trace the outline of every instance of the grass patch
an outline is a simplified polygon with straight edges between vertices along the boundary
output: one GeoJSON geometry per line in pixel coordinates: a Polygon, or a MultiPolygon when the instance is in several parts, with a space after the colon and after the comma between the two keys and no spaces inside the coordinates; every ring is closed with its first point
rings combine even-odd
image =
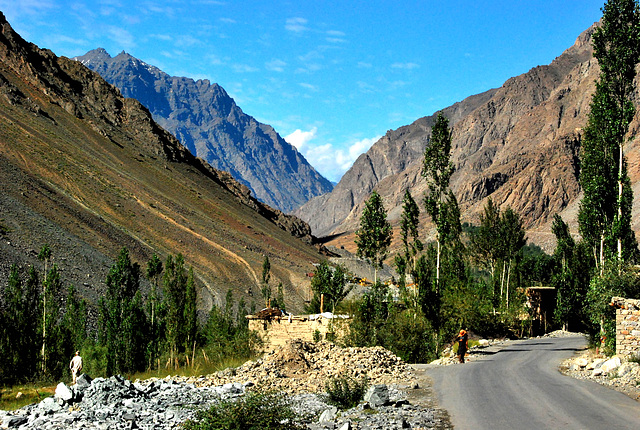
{"type": "Polygon", "coordinates": [[[283,393],[254,391],[246,394],[242,397],[235,399],[224,400],[215,404],[210,409],[198,411],[195,419],[186,421],[182,426],[187,430],[206,430],[229,429],[256,430],[301,430],[307,427],[300,422],[300,418],[292,409],[290,403],[283,393]]]}
{"type": "Polygon", "coordinates": [[[49,384],[30,384],[18,385],[11,387],[4,387],[0,388],[0,410],[15,410],[23,407],[27,405],[39,402],[45,398],[52,396],[55,392],[56,386],[52,386],[49,384]],[[22,397],[18,398],[18,393],[22,393],[22,397]]]}
{"type": "Polygon", "coordinates": [[[324,396],[326,402],[343,410],[349,409],[357,406],[364,397],[369,384],[368,378],[364,378],[359,380],[346,376],[339,377],[331,377],[325,384],[326,395],[324,396]]]}
{"type": "Polygon", "coordinates": [[[143,380],[153,378],[164,378],[168,376],[196,377],[204,375],[209,375],[228,368],[235,368],[240,366],[247,361],[256,357],[248,358],[238,358],[234,357],[222,358],[218,360],[210,360],[204,356],[197,358],[192,362],[180,361],[176,365],[175,360],[172,364],[167,361],[160,365],[157,369],[140,372],[131,375],[131,380],[143,380]]]}

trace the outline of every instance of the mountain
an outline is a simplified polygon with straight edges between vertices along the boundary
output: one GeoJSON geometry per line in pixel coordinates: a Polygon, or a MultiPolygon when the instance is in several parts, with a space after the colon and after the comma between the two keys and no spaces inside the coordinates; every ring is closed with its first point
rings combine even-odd
{"type": "Polygon", "coordinates": [[[170,254],[183,254],[187,265],[192,266],[201,286],[199,293],[200,309],[207,310],[215,300],[219,303],[229,289],[249,303],[261,304],[260,287],[262,266],[265,256],[270,258],[272,284],[282,282],[286,301],[292,310],[300,309],[308,287],[306,275],[321,258],[306,223],[255,200],[247,187],[193,155],[173,136],[154,121],[149,111],[136,100],[123,97],[118,90],[79,62],[55,55],[23,40],[0,13],[0,285],[6,285],[10,265],[43,267],[37,258],[39,248],[48,243],[65,284],[71,283],[93,304],[104,291],[106,274],[121,248],[129,249],[131,257],[145,269],[147,261],[156,252],[163,261],[170,254]]]}
{"type": "Polygon", "coordinates": [[[104,49],[98,48],[74,59],[100,74],[105,80],[119,88],[124,96],[137,99],[148,108],[156,121],[164,128],[176,136],[192,153],[208,162],[214,168],[229,172],[239,181],[247,186],[259,200],[286,212],[296,209],[311,198],[331,191],[333,185],[317,172],[297,150],[283,139],[271,126],[262,124],[243,112],[221,86],[206,80],[197,80],[181,77],[174,77],[124,52],[112,58],[104,49]]]}
{"type": "MultiPolygon", "coordinates": [[[[555,239],[550,227],[554,214],[559,213],[577,233],[577,209],[581,194],[579,183],[579,154],[582,128],[586,122],[599,68],[592,54],[591,37],[596,23],[577,38],[576,43],[548,65],[536,67],[526,73],[508,80],[501,87],[468,98],[442,110],[452,126],[452,161],[456,170],[450,183],[459,201],[463,220],[475,223],[489,197],[504,209],[509,206],[521,215],[530,240],[551,251],[555,239]]],[[[331,193],[312,199],[294,213],[308,221],[315,235],[332,237],[336,244],[352,246],[353,232],[357,229],[364,202],[374,188],[381,194],[392,222],[397,224],[402,211],[402,199],[407,188],[420,203],[426,189],[421,173],[423,155],[436,115],[418,119],[414,123],[389,132],[373,145],[367,153],[360,156],[331,193]]],[[[640,173],[640,157],[635,139],[625,147],[629,163],[629,173],[637,195],[640,173]]],[[[631,126],[630,137],[637,135],[640,124],[637,116],[631,126]]],[[[634,207],[634,228],[638,227],[638,208],[634,207]]],[[[432,232],[431,225],[424,220],[423,224],[432,232]]]]}

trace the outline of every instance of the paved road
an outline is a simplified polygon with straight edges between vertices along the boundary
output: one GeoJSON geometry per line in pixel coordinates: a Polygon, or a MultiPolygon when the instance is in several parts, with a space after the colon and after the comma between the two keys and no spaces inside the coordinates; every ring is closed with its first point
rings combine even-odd
{"type": "Polygon", "coordinates": [[[590,381],[579,380],[562,375],[557,369],[561,361],[584,349],[586,343],[583,337],[560,337],[511,342],[506,346],[489,348],[475,361],[444,367],[425,366],[426,373],[433,381],[433,387],[440,407],[448,411],[455,430],[573,429],[606,430],[640,429],[640,403],[623,394],[590,381]]]}

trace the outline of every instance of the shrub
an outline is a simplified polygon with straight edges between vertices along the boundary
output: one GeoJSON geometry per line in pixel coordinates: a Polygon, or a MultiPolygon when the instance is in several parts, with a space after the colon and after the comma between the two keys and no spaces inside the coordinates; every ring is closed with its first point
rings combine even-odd
{"type": "Polygon", "coordinates": [[[349,409],[355,407],[363,399],[369,384],[367,378],[363,378],[359,380],[346,376],[342,376],[340,377],[332,377],[325,384],[326,393],[324,400],[328,403],[341,409],[349,409]]]}
{"type": "Polygon", "coordinates": [[[184,424],[185,430],[209,430],[226,429],[249,430],[297,430],[305,428],[297,414],[292,409],[289,400],[281,393],[256,391],[248,393],[237,399],[224,400],[215,404],[207,410],[198,411],[194,420],[188,420],[184,424]]]}

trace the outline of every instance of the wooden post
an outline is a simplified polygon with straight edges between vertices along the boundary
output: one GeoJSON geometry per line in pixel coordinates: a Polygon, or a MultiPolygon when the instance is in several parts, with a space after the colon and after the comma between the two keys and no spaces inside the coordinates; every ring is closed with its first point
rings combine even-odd
{"type": "Polygon", "coordinates": [[[324,298],[324,294],[322,292],[321,296],[320,307],[320,313],[323,313],[324,298]]]}

